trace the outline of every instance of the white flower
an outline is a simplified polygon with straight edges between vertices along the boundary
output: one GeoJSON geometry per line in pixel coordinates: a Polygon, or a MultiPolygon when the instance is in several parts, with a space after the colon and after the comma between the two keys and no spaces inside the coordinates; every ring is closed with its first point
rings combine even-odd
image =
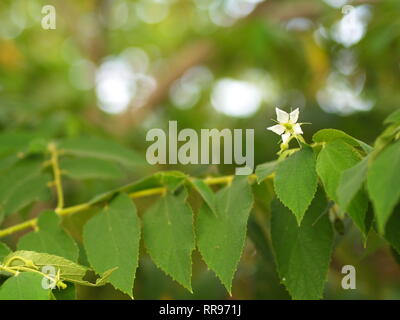
{"type": "Polygon", "coordinates": [[[267,129],[272,131],[281,136],[284,144],[288,142],[291,136],[301,135],[303,132],[301,128],[300,123],[297,123],[299,116],[299,110],[298,108],[291,112],[290,114],[276,107],[277,120],[278,124],[267,128],[267,129]]]}

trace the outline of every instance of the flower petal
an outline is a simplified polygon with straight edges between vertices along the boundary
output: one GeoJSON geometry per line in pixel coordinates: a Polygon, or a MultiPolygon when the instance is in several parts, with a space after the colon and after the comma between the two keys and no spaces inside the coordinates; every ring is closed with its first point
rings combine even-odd
{"type": "Polygon", "coordinates": [[[289,114],[286,112],[278,108],[276,108],[277,121],[280,123],[288,123],[289,121],[289,114]]]}
{"type": "Polygon", "coordinates": [[[295,110],[291,112],[289,116],[290,120],[292,123],[296,123],[298,121],[299,115],[299,108],[296,108],[295,110]]]}
{"type": "Polygon", "coordinates": [[[282,137],[282,141],[283,143],[287,143],[287,142],[289,139],[291,135],[288,131],[287,133],[285,133],[280,137],[282,137]]]}
{"type": "Polygon", "coordinates": [[[285,131],[285,127],[279,124],[272,126],[267,128],[267,130],[273,131],[275,133],[279,135],[282,135],[285,131]]]}
{"type": "Polygon", "coordinates": [[[296,123],[293,128],[294,134],[303,134],[303,132],[299,123],[296,123]]]}

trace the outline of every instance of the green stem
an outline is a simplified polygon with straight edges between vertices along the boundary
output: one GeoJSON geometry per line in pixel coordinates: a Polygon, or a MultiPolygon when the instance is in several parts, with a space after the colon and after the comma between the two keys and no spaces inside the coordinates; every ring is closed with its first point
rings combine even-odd
{"type": "Polygon", "coordinates": [[[54,184],[56,189],[57,195],[57,204],[56,211],[61,210],[64,206],[64,196],[61,179],[61,171],[59,165],[58,155],[58,151],[56,146],[54,143],[50,143],[48,147],[49,150],[51,155],[50,163],[52,167],[53,171],[54,179],[54,184]]]}
{"type": "MultiPolygon", "coordinates": [[[[33,218],[19,224],[0,230],[0,238],[13,234],[17,232],[31,228],[35,228],[37,225],[37,218],[33,218]]],[[[65,216],[70,215],[84,211],[94,207],[97,203],[87,203],[89,202],[65,208],[57,206],[55,212],[60,216],[65,216]]],[[[129,197],[133,199],[141,198],[155,195],[159,195],[165,193],[167,189],[163,187],[158,187],[156,188],[151,188],[130,193],[129,197]]],[[[234,177],[233,174],[229,176],[215,177],[208,177],[203,180],[207,185],[230,184],[234,177]]],[[[253,174],[248,177],[254,180],[257,175],[253,174]]]]}

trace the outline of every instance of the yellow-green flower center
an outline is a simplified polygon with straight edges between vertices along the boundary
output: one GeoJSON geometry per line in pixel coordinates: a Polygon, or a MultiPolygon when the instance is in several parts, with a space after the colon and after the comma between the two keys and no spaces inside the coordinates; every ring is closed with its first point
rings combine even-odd
{"type": "Polygon", "coordinates": [[[287,131],[291,132],[293,129],[293,125],[290,123],[283,123],[285,124],[281,124],[287,129],[287,131]]]}

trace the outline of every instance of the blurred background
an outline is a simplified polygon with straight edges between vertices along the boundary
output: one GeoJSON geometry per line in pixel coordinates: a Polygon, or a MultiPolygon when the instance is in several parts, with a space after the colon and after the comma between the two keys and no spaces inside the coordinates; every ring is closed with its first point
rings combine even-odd
{"type": "MultiPolygon", "coordinates": [[[[144,155],[149,144],[145,139],[147,131],[152,128],[168,128],[168,120],[178,120],[178,128],[255,128],[255,164],[276,158],[278,136],[264,129],[271,125],[275,106],[287,110],[300,107],[300,122],[311,122],[303,128],[306,141],[320,128],[338,128],[370,144],[382,129],[382,120],[400,105],[400,1],[395,0],[69,0],[2,0],[0,6],[0,132],[27,132],[42,140],[81,136],[96,136],[110,139],[129,147],[144,155]],[[41,25],[44,5],[53,5],[56,9],[56,30],[44,30],[41,25]]],[[[329,275],[325,299],[400,299],[400,274],[398,266],[386,244],[372,233],[365,249],[358,231],[348,225],[345,235],[339,236],[329,275]],[[341,290],[341,266],[345,264],[354,264],[357,269],[357,290],[341,290]]],[[[290,298],[278,281],[272,256],[261,226],[251,219],[249,223],[249,239],[234,281],[232,299],[285,299],[290,298]]],[[[198,254],[194,254],[193,296],[156,268],[143,249],[135,287],[135,299],[224,299],[229,297],[217,278],[208,270],[198,254]]],[[[233,166],[175,166],[145,167],[124,173],[122,178],[111,180],[64,181],[68,206],[87,200],[93,195],[159,170],[177,169],[193,175],[232,174],[233,166]]],[[[127,298],[108,286],[93,289],[79,288],[79,297],[83,299],[118,299],[127,298]]],[[[82,222],[90,213],[69,217],[63,224],[79,241],[82,222]]],[[[32,216],[40,212],[31,208],[27,214],[32,216]]],[[[17,238],[7,240],[12,247],[17,238]]]]}

